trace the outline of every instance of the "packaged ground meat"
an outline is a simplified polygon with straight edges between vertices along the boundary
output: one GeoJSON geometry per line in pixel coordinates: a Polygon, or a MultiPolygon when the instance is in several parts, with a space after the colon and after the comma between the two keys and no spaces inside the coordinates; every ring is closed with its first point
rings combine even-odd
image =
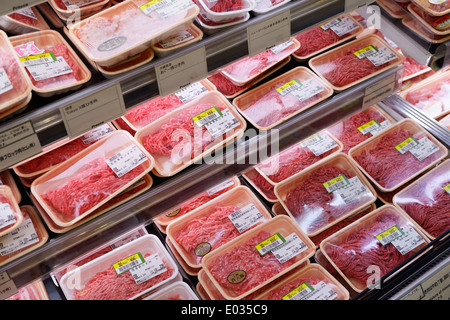
{"type": "Polygon", "coordinates": [[[359,34],[364,30],[363,26],[350,15],[346,14],[326,21],[306,29],[292,36],[300,42],[300,48],[292,54],[294,58],[299,61],[305,61],[313,56],[323,52],[331,48],[357,36],[359,34]]]}
{"type": "Polygon", "coordinates": [[[101,11],[104,8],[108,5],[109,1],[107,0],[85,0],[81,1],[77,0],[48,0],[50,4],[61,17],[65,19],[68,19],[72,17],[76,14],[83,18],[101,11]]]}
{"type": "Polygon", "coordinates": [[[321,251],[326,258],[356,292],[360,292],[369,287],[376,284],[376,281],[380,280],[377,276],[381,277],[406,260],[430,242],[408,217],[390,205],[385,205],[347,226],[321,242],[321,251]]]}
{"type": "Polygon", "coordinates": [[[147,174],[132,185],[123,191],[82,219],[68,226],[62,226],[58,225],[39,203],[34,195],[32,193],[30,196],[34,204],[48,228],[53,232],[58,234],[67,232],[118,206],[136,197],[152,187],[153,181],[152,177],[148,174],[147,174]]]}
{"type": "Polygon", "coordinates": [[[340,46],[336,48],[321,54],[309,60],[309,65],[313,71],[330,84],[335,91],[341,91],[370,78],[380,73],[396,66],[403,62],[403,56],[383,39],[376,35],[370,34],[340,46]]]}
{"type": "Polygon", "coordinates": [[[255,300],[349,300],[349,293],[331,274],[318,264],[312,263],[300,269],[267,291],[255,298],[255,300]]]}
{"type": "Polygon", "coordinates": [[[97,258],[65,274],[61,279],[60,286],[67,300],[132,300],[152,290],[159,288],[176,277],[179,273],[177,266],[161,242],[155,235],[147,234],[97,258]]]}
{"type": "Polygon", "coordinates": [[[143,299],[144,300],[199,300],[198,296],[195,293],[189,285],[185,282],[177,281],[160,289],[156,292],[143,299]]]}
{"type": "Polygon", "coordinates": [[[376,201],[376,192],[354,163],[344,153],[336,153],[294,175],[275,186],[275,194],[288,213],[300,227],[302,231],[310,237],[317,235],[338,222],[365,208],[376,201]]]}
{"type": "Polygon", "coordinates": [[[192,164],[200,162],[202,158],[211,154],[211,152],[219,150],[242,136],[246,127],[245,121],[226,98],[220,93],[216,91],[209,91],[173,111],[168,115],[157,120],[141,129],[136,133],[135,138],[155,159],[155,171],[160,177],[172,176],[192,164]]]}
{"type": "Polygon", "coordinates": [[[433,16],[429,14],[424,10],[417,6],[413,3],[408,5],[408,10],[411,12],[412,16],[422,23],[428,30],[434,34],[442,36],[450,35],[450,15],[446,14],[441,16],[433,16]]]}
{"type": "Polygon", "coordinates": [[[202,266],[214,285],[227,300],[239,300],[261,288],[265,285],[300,265],[312,256],[315,251],[315,247],[299,228],[292,219],[286,216],[277,216],[252,229],[233,241],[226,244],[207,255],[202,260],[202,266]]]}
{"type": "Polygon", "coordinates": [[[414,121],[410,119],[405,119],[394,124],[379,134],[361,143],[349,151],[349,155],[364,173],[376,186],[380,190],[386,192],[394,191],[447,156],[449,150],[414,121]]]}
{"type": "Polygon", "coordinates": [[[7,35],[4,31],[0,30],[0,112],[5,112],[19,104],[27,100],[27,99],[31,94],[31,84],[24,69],[16,55],[9,39],[7,35]]]}
{"type": "Polygon", "coordinates": [[[195,3],[204,10],[205,16],[210,20],[217,23],[225,23],[232,20],[243,16],[249,13],[249,11],[253,10],[256,4],[254,0],[194,0],[195,3]]]}
{"type": "Polygon", "coordinates": [[[25,205],[20,208],[23,217],[22,221],[18,227],[4,235],[0,236],[0,266],[4,265],[40,247],[46,243],[48,239],[48,234],[37,212],[33,206],[29,205],[25,205]]]}
{"type": "Polygon", "coordinates": [[[235,84],[229,79],[223,75],[220,71],[216,71],[210,74],[207,79],[216,86],[217,90],[223,94],[227,99],[232,99],[241,94],[255,85],[281,68],[285,65],[291,61],[291,57],[289,56],[262,73],[257,77],[245,84],[240,86],[235,84]]]}
{"type": "Polygon", "coordinates": [[[304,67],[297,67],[285,73],[233,99],[233,103],[248,121],[257,128],[261,130],[267,130],[272,128],[310,107],[317,104],[332,95],[333,91],[328,85],[312,72],[308,69],[304,67]]]}
{"type": "Polygon", "coordinates": [[[274,192],[274,185],[264,176],[260,172],[253,168],[253,169],[248,170],[242,174],[242,175],[253,188],[267,201],[273,203],[277,202],[278,200],[274,192]]]}
{"type": "Polygon", "coordinates": [[[299,42],[293,38],[285,42],[252,57],[247,56],[223,67],[219,69],[223,74],[226,77],[235,84],[241,86],[254,79],[277,63],[289,56],[299,48],[299,42]]]}
{"type": "Polygon", "coordinates": [[[278,154],[267,159],[254,166],[256,170],[274,185],[281,182],[286,179],[330,155],[342,150],[342,144],[332,135],[327,130],[323,130],[312,136],[305,139],[282,151],[278,154]]]}
{"type": "Polygon", "coordinates": [[[423,24],[414,17],[413,18],[410,14],[408,16],[402,19],[402,24],[409,28],[410,29],[421,38],[429,42],[434,43],[443,43],[449,40],[450,40],[450,34],[446,35],[440,35],[436,34],[431,31],[423,24]]]}
{"type": "MultiPolygon", "coordinates": [[[[169,250],[173,255],[175,259],[178,263],[184,272],[189,275],[194,277],[198,276],[198,274],[202,267],[198,268],[194,268],[188,265],[186,262],[172,243],[168,237],[166,237],[165,240],[166,245],[169,250]]],[[[157,224],[155,225],[159,227],[157,224]]],[[[164,232],[165,234],[165,229],[164,232]]]]}
{"type": "Polygon", "coordinates": [[[198,7],[189,0],[183,0],[168,2],[150,2],[146,0],[130,0],[111,7],[95,15],[69,25],[69,32],[76,46],[91,60],[102,66],[109,66],[117,64],[150,47],[154,44],[180,31],[188,29],[199,12],[198,7]]]}
{"type": "Polygon", "coordinates": [[[347,154],[350,149],[364,141],[381,132],[396,122],[393,118],[377,105],[374,105],[353,115],[348,117],[341,121],[327,128],[327,130],[343,144],[343,148],[342,151],[347,154]]]}
{"type": "Polygon", "coordinates": [[[400,4],[393,0],[377,0],[376,3],[382,7],[390,16],[396,19],[401,19],[408,15],[408,13],[400,4]]]}
{"type": "Polygon", "coordinates": [[[168,225],[166,230],[167,235],[171,242],[187,264],[193,268],[201,268],[201,262],[207,255],[216,250],[228,242],[251,230],[262,223],[271,219],[271,214],[251,191],[251,190],[243,186],[238,186],[203,205],[180,218],[168,225]]]}
{"type": "Polygon", "coordinates": [[[20,226],[23,220],[23,215],[20,209],[18,204],[15,199],[10,187],[4,185],[0,185],[0,236],[7,234],[13,230],[20,226]]]}
{"type": "Polygon", "coordinates": [[[429,14],[435,16],[442,16],[448,14],[450,14],[450,1],[448,0],[412,0],[413,3],[429,14]]]}
{"type": "Polygon", "coordinates": [[[20,34],[37,31],[50,29],[50,27],[42,16],[38,9],[34,6],[35,7],[28,7],[21,9],[15,11],[7,15],[0,17],[0,28],[6,32],[13,34],[20,34]]]}
{"type": "Polygon", "coordinates": [[[155,161],[126,131],[116,131],[77,154],[63,164],[49,171],[32,182],[31,191],[37,200],[54,222],[60,226],[65,227],[72,225],[85,217],[131,186],[152,170],[155,161]]]}
{"type": "Polygon", "coordinates": [[[81,151],[85,149],[97,141],[103,138],[115,130],[111,124],[105,124],[96,128],[77,138],[71,139],[62,143],[57,142],[54,146],[47,147],[45,151],[37,156],[32,158],[13,167],[14,172],[21,177],[33,179],[52,169],[54,167],[69,159],[81,151]]]}
{"type": "Polygon", "coordinates": [[[17,54],[26,70],[32,84],[33,91],[39,95],[45,97],[63,93],[77,89],[87,82],[91,77],[91,73],[82,61],[61,34],[54,30],[44,30],[11,37],[10,40],[17,54]]]}
{"type": "Polygon", "coordinates": [[[423,81],[415,86],[400,93],[400,96],[422,111],[428,116],[435,119],[440,118],[450,113],[450,71],[447,71],[440,74],[437,74],[423,81]]]}
{"type": "Polygon", "coordinates": [[[161,231],[165,233],[165,228],[171,223],[188,213],[210,201],[221,195],[226,192],[240,185],[240,180],[236,177],[231,178],[233,179],[228,179],[205,191],[185,202],[156,217],[154,220],[157,223],[162,227],[161,231]]]}
{"type": "Polygon", "coordinates": [[[7,300],[50,300],[46,289],[42,280],[38,280],[24,287],[20,288],[16,294],[6,299],[7,300]]]}
{"type": "Polygon", "coordinates": [[[208,91],[213,91],[217,89],[209,80],[203,79],[188,86],[170,95],[161,97],[159,96],[151,99],[137,106],[127,110],[127,113],[122,118],[128,125],[131,128],[136,131],[155,121],[174,110],[192,100],[197,98],[202,94],[208,91]]]}
{"type": "Polygon", "coordinates": [[[450,228],[450,160],[447,160],[396,194],[393,199],[394,205],[398,207],[416,222],[427,236],[432,240],[442,234],[450,228]]]}
{"type": "Polygon", "coordinates": [[[199,7],[200,11],[199,15],[195,18],[195,20],[199,25],[204,32],[205,34],[210,35],[215,34],[219,32],[224,29],[237,24],[243,23],[249,20],[250,18],[250,13],[246,13],[244,16],[235,18],[234,19],[224,23],[217,23],[212,21],[207,18],[202,7],[199,7]]]}

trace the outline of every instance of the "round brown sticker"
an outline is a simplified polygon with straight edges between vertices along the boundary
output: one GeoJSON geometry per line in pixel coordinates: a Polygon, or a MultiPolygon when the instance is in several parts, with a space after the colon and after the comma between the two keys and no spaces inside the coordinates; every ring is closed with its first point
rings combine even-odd
{"type": "Polygon", "coordinates": [[[177,209],[167,214],[166,213],[166,217],[173,217],[177,215],[181,210],[180,208],[178,209],[177,209]]]}
{"type": "Polygon", "coordinates": [[[202,242],[195,247],[194,251],[196,255],[201,257],[204,256],[211,251],[211,244],[207,242],[202,242]]]}
{"type": "Polygon", "coordinates": [[[233,283],[231,284],[236,284],[240,283],[245,280],[246,276],[246,272],[243,270],[235,270],[229,274],[227,278],[228,282],[233,283]]]}

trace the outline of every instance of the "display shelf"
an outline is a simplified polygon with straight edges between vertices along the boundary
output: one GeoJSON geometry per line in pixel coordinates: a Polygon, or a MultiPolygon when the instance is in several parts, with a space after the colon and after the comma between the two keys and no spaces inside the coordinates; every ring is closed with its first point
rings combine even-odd
{"type": "MultiPolygon", "coordinates": [[[[384,9],[377,5],[372,5],[379,8],[381,13],[380,20],[378,20],[379,26],[378,24],[379,30],[400,47],[405,55],[414,58],[419,64],[428,66],[436,71],[449,66],[450,64],[450,41],[440,44],[435,44],[427,41],[421,38],[405,26],[403,24],[400,19],[395,19],[388,15],[384,9]]],[[[360,15],[366,19],[370,18],[374,14],[373,10],[369,10],[366,8],[361,8],[356,10],[360,15]]],[[[377,21],[377,17],[374,17],[373,21],[377,21]]]]}
{"type": "MultiPolygon", "coordinates": [[[[247,33],[247,28],[288,10],[291,16],[291,34],[294,34],[309,26],[339,14],[344,11],[346,1],[341,0],[316,1],[312,0],[296,0],[288,3],[266,14],[253,17],[246,22],[233,26],[213,35],[205,36],[203,40],[167,57],[155,59],[147,64],[111,79],[106,79],[98,72],[94,71],[91,81],[86,85],[76,92],[47,99],[33,98],[30,110],[14,117],[6,122],[0,123],[0,132],[4,131],[31,120],[41,144],[44,147],[68,136],[59,110],[63,107],[75,103],[99,92],[104,89],[118,84],[122,92],[126,109],[131,108],[159,94],[155,71],[155,66],[164,63],[193,51],[203,46],[205,46],[208,71],[211,72],[248,54],[247,33]]],[[[63,30],[59,31],[64,34],[63,30]]]]}
{"type": "Polygon", "coordinates": [[[36,278],[47,277],[51,271],[66,264],[78,256],[134,228],[151,223],[153,218],[174,206],[181,203],[223,181],[235,175],[239,174],[268,157],[279,152],[340,120],[365,108],[364,101],[366,93],[366,88],[378,83],[389,77],[393,76],[399,81],[404,67],[400,66],[380,74],[332,97],[313,107],[282,123],[273,130],[265,132],[257,132],[252,129],[247,130],[243,138],[235,142],[232,148],[227,148],[222,155],[206,158],[202,164],[196,164],[181,172],[174,177],[161,180],[146,192],[123,204],[66,233],[54,236],[48,243],[27,255],[1,267],[0,273],[7,272],[16,285],[20,287],[29,283],[36,278]]]}

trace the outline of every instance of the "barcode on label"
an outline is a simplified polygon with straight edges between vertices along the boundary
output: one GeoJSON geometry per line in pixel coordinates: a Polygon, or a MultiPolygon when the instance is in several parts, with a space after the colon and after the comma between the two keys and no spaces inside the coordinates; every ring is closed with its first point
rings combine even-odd
{"type": "Polygon", "coordinates": [[[329,193],[331,193],[349,184],[349,182],[345,175],[341,174],[341,175],[324,183],[323,184],[326,189],[329,193]]]}
{"type": "Polygon", "coordinates": [[[0,94],[2,94],[14,88],[4,68],[2,67],[0,67],[0,94]]]}
{"type": "Polygon", "coordinates": [[[240,209],[232,213],[228,217],[233,223],[237,230],[241,233],[247,230],[259,222],[262,222],[264,219],[263,215],[259,211],[253,203],[251,203],[240,209]]]}
{"type": "Polygon", "coordinates": [[[262,256],[272,251],[272,250],[286,242],[286,240],[282,237],[280,233],[276,233],[276,234],[258,244],[255,247],[262,256]]]}
{"type": "Polygon", "coordinates": [[[16,222],[15,218],[14,213],[11,208],[9,204],[5,203],[0,203],[0,228],[2,228],[13,224],[16,222]]]}
{"type": "Polygon", "coordinates": [[[384,246],[388,244],[397,238],[403,235],[404,234],[402,230],[396,225],[394,225],[394,226],[381,233],[377,235],[376,234],[376,239],[384,246]]]}

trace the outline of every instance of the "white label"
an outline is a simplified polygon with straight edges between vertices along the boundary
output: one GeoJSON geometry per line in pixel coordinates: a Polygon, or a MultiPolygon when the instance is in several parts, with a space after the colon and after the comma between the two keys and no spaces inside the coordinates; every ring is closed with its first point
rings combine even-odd
{"type": "Polygon", "coordinates": [[[392,240],[392,243],[401,254],[404,255],[415,249],[417,247],[425,242],[425,241],[422,236],[419,235],[414,228],[410,225],[406,225],[402,228],[403,234],[403,235],[392,240]]]}
{"type": "Polygon", "coordinates": [[[423,138],[418,140],[419,144],[416,144],[413,148],[409,150],[419,161],[422,161],[439,150],[439,147],[426,137],[423,138]]]}
{"type": "Polygon", "coordinates": [[[31,122],[29,121],[2,132],[0,134],[0,171],[27,159],[41,152],[42,148],[39,140],[31,122]]]}
{"type": "Polygon", "coordinates": [[[181,32],[181,33],[163,40],[158,43],[164,48],[169,48],[193,39],[194,39],[194,37],[189,31],[185,30],[181,32]]]}
{"type": "Polygon", "coordinates": [[[35,81],[40,81],[51,78],[66,74],[72,73],[73,71],[65,60],[62,56],[58,56],[55,61],[34,65],[28,66],[27,68],[31,75],[35,81]]]}
{"type": "Polygon", "coordinates": [[[10,225],[14,224],[16,221],[14,214],[9,204],[5,203],[0,203],[0,228],[3,228],[10,225]]]}
{"type": "Polygon", "coordinates": [[[93,94],[83,98],[69,105],[59,108],[67,131],[70,138],[75,138],[101,125],[118,118],[126,114],[126,110],[121,89],[120,82],[104,89],[100,90],[93,94]]]}
{"type": "Polygon", "coordinates": [[[208,91],[206,87],[201,84],[203,83],[199,82],[194,82],[196,83],[191,84],[180,90],[174,93],[179,98],[182,103],[186,103],[196,98],[202,94],[203,93],[208,91]]]}
{"type": "Polygon", "coordinates": [[[302,102],[307,100],[313,97],[323,91],[324,91],[324,88],[318,84],[312,79],[310,79],[301,83],[301,87],[297,90],[293,91],[292,93],[298,100],[302,102]]]}
{"type": "Polygon", "coordinates": [[[340,37],[341,37],[359,28],[359,26],[352,20],[348,17],[344,17],[344,18],[331,21],[322,27],[323,30],[332,29],[334,33],[340,37]]]}
{"type": "Polygon", "coordinates": [[[130,270],[132,276],[136,283],[136,284],[140,284],[158,275],[167,271],[167,267],[164,264],[160,256],[156,253],[145,258],[145,262],[137,266],[130,270]]]}
{"type": "Polygon", "coordinates": [[[143,12],[147,15],[153,12],[158,13],[160,17],[166,19],[186,11],[190,8],[194,6],[194,3],[190,0],[153,0],[145,4],[140,7],[143,12]]]}
{"type": "Polygon", "coordinates": [[[285,42],[289,40],[291,36],[291,19],[290,10],[285,10],[285,11],[275,16],[269,18],[261,22],[248,27],[247,30],[248,48],[249,56],[252,57],[269,49],[277,45],[285,42]]]}
{"type": "Polygon", "coordinates": [[[364,186],[360,180],[356,175],[355,177],[348,179],[349,182],[350,183],[335,191],[345,203],[346,204],[348,204],[356,200],[361,198],[364,194],[364,196],[371,194],[369,190],[366,186],[364,186]]]}
{"type": "Polygon", "coordinates": [[[4,93],[13,89],[13,86],[9,79],[9,78],[6,72],[2,66],[0,69],[0,95],[4,93]]]}
{"type": "Polygon", "coordinates": [[[206,192],[210,195],[212,195],[223,190],[224,189],[229,187],[235,184],[233,180],[228,180],[216,186],[211,189],[210,189],[206,192]]]}
{"type": "Polygon", "coordinates": [[[105,160],[108,165],[115,173],[119,177],[121,177],[133,169],[146,161],[147,159],[146,155],[142,153],[142,151],[135,145],[130,145],[110,158],[105,160]]]}
{"type": "Polygon", "coordinates": [[[311,138],[310,138],[305,142],[299,143],[303,147],[307,147],[310,151],[314,153],[315,156],[319,156],[337,147],[338,147],[338,145],[328,134],[322,135],[317,134],[311,138]]]}
{"type": "Polygon", "coordinates": [[[108,124],[104,124],[92,130],[85,134],[80,137],[84,144],[89,144],[98,140],[104,137],[113,131],[109,125],[108,124]]]}
{"type": "Polygon", "coordinates": [[[341,174],[335,178],[331,179],[330,180],[323,183],[323,184],[329,194],[341,188],[350,184],[350,183],[346,177],[342,174],[341,174]]]}
{"type": "Polygon", "coordinates": [[[39,242],[39,238],[37,234],[33,224],[31,218],[28,218],[23,220],[23,221],[18,228],[1,237],[0,238],[0,255],[3,256],[17,251],[23,248],[31,245],[35,243],[39,242]]]}
{"type": "Polygon", "coordinates": [[[125,238],[120,239],[109,246],[113,249],[114,249],[118,248],[124,245],[141,237],[142,236],[140,232],[138,231],[136,231],[131,234],[124,237],[125,238]]]}
{"type": "Polygon", "coordinates": [[[389,48],[385,47],[380,47],[377,52],[376,52],[366,57],[377,67],[389,62],[397,59],[397,57],[389,48]]]}
{"type": "Polygon", "coordinates": [[[404,233],[396,224],[377,235],[374,237],[384,246],[385,246],[390,243],[397,238],[401,237],[404,233]]]}
{"type": "Polygon", "coordinates": [[[271,48],[270,50],[275,54],[277,54],[281,52],[292,45],[293,45],[293,43],[290,39],[289,41],[282,43],[276,46],[271,48]]]}
{"type": "Polygon", "coordinates": [[[205,125],[208,131],[214,139],[215,139],[221,136],[236,127],[240,125],[239,121],[236,119],[229,109],[226,109],[222,111],[222,116],[214,119],[205,125]]]}
{"type": "Polygon", "coordinates": [[[273,253],[280,263],[284,263],[304,251],[308,248],[306,244],[300,239],[296,233],[293,233],[285,237],[286,242],[275,248],[271,252],[273,253]]]}
{"type": "Polygon", "coordinates": [[[390,121],[386,119],[385,121],[382,121],[378,127],[374,128],[369,132],[373,135],[374,135],[378,134],[387,128],[391,125],[391,123],[390,121]]]}
{"type": "Polygon", "coordinates": [[[205,47],[203,46],[179,57],[155,66],[155,71],[157,79],[160,96],[166,96],[172,94],[177,91],[184,88],[188,85],[192,84],[201,80],[208,76],[208,72],[205,47]]]}
{"type": "Polygon", "coordinates": [[[250,204],[234,212],[228,216],[238,231],[241,233],[247,230],[256,224],[264,221],[264,217],[257,209],[254,204],[250,204]]]}

